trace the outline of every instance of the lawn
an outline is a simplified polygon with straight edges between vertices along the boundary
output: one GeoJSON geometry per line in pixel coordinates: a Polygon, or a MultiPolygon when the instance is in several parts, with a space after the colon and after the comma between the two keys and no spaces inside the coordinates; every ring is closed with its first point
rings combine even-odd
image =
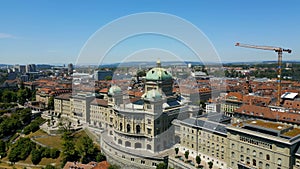
{"type": "Polygon", "coordinates": [[[40,165],[44,165],[51,164],[55,163],[55,164],[58,168],[60,165],[61,160],[61,156],[60,155],[57,159],[47,158],[43,158],[39,164],[40,165]]]}
{"type": "Polygon", "coordinates": [[[58,136],[50,136],[38,138],[35,138],[36,141],[44,145],[48,146],[52,148],[56,148],[60,150],[62,149],[62,142],[63,142],[60,135],[56,135],[58,136]]]}
{"type": "MultiPolygon", "coordinates": [[[[53,136],[49,135],[41,130],[39,130],[26,136],[31,138],[35,136],[43,136],[41,137],[35,138],[36,141],[40,143],[48,146],[52,148],[56,148],[60,150],[62,149],[62,142],[63,142],[60,135],[53,136]]],[[[60,167],[61,158],[63,157],[59,156],[57,159],[47,158],[43,158],[39,164],[37,165],[41,165],[54,164],[54,162],[57,167],[60,167]]],[[[87,134],[83,130],[73,134],[75,143],[76,145],[77,143],[81,137],[87,136],[87,134]]],[[[14,167],[8,164],[4,162],[3,162],[1,163],[0,164],[0,169],[3,168],[4,168],[10,169],[14,167]]],[[[22,161],[18,161],[21,163],[30,164],[32,164],[31,159],[31,155],[29,155],[26,160],[22,161]]],[[[13,165],[18,169],[23,169],[24,167],[23,165],[23,167],[19,165],[13,165]]],[[[6,157],[1,160],[5,161],[8,161],[8,157],[6,155],[6,157]]],[[[26,167],[29,168],[36,169],[40,167],[26,167]]]]}
{"type": "Polygon", "coordinates": [[[33,133],[31,133],[28,135],[26,136],[31,138],[33,137],[38,136],[47,136],[48,134],[42,130],[40,128],[39,130],[33,133]]]}

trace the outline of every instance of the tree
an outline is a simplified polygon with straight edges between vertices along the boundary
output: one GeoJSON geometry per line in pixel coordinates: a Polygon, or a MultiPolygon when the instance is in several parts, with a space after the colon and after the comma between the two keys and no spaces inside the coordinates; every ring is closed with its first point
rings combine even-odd
{"type": "Polygon", "coordinates": [[[44,169],[57,169],[55,167],[49,164],[48,163],[44,169]]]}
{"type": "Polygon", "coordinates": [[[201,160],[200,156],[197,155],[196,158],[196,162],[198,165],[199,166],[201,162],[201,160]]]}
{"type": "Polygon", "coordinates": [[[112,76],[106,76],[105,79],[107,81],[112,80],[112,76]]]}
{"type": "Polygon", "coordinates": [[[68,161],[77,161],[79,159],[78,154],[78,153],[75,148],[75,146],[72,140],[70,141],[65,141],[63,144],[63,152],[62,150],[63,154],[62,152],[63,158],[63,163],[67,162],[68,161]]]}
{"type": "Polygon", "coordinates": [[[49,110],[53,110],[54,108],[54,98],[55,97],[51,96],[48,101],[48,108],[49,110]]]}
{"type": "Polygon", "coordinates": [[[175,149],[176,157],[178,155],[179,149],[177,146],[175,149]]]}
{"type": "Polygon", "coordinates": [[[100,153],[98,153],[96,157],[96,161],[99,162],[106,161],[106,156],[104,154],[100,153]]]}
{"type": "Polygon", "coordinates": [[[113,164],[109,166],[108,169],[120,169],[120,166],[113,164]]]}
{"type": "Polygon", "coordinates": [[[189,151],[187,151],[189,150],[185,151],[184,155],[187,160],[188,160],[189,155],[189,151]]]}
{"type": "Polygon", "coordinates": [[[61,152],[57,149],[55,148],[51,148],[53,149],[50,149],[50,157],[53,159],[55,159],[59,157],[60,153],[61,152]]]}
{"type": "Polygon", "coordinates": [[[89,158],[93,158],[93,156],[95,152],[95,147],[92,140],[88,137],[87,136],[80,138],[80,139],[77,145],[77,149],[81,156],[81,162],[84,163],[88,162],[89,160],[89,158]]]}
{"type": "Polygon", "coordinates": [[[5,157],[6,155],[6,143],[4,141],[0,139],[0,154],[1,158],[5,157]]]}
{"type": "Polygon", "coordinates": [[[18,103],[22,105],[24,105],[25,101],[26,103],[26,98],[27,94],[25,90],[24,89],[20,89],[19,91],[18,89],[17,95],[18,103]]]}
{"type": "Polygon", "coordinates": [[[156,169],[167,169],[168,167],[166,163],[159,163],[156,167],[156,169]]]}
{"type": "Polygon", "coordinates": [[[214,162],[210,161],[208,163],[210,169],[212,169],[213,165],[213,163],[214,162]]]}
{"type": "Polygon", "coordinates": [[[14,162],[16,162],[20,160],[24,160],[28,157],[31,152],[35,147],[36,145],[28,138],[20,138],[12,147],[8,156],[9,161],[14,162]]]}
{"type": "Polygon", "coordinates": [[[35,149],[31,151],[31,160],[34,165],[36,165],[41,161],[42,157],[41,152],[37,149],[35,149]]]}
{"type": "Polygon", "coordinates": [[[13,102],[15,102],[17,100],[17,96],[16,95],[13,91],[5,90],[4,91],[2,94],[2,98],[1,96],[2,102],[8,103],[13,102]]]}

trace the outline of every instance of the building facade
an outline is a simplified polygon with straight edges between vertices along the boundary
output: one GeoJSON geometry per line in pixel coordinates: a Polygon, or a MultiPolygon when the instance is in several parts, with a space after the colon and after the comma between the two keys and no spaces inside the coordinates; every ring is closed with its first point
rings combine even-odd
{"type": "Polygon", "coordinates": [[[248,169],[252,168],[269,169],[289,169],[296,165],[295,155],[299,147],[300,135],[300,129],[294,127],[290,125],[271,122],[260,120],[249,120],[242,123],[237,123],[227,127],[228,135],[228,150],[229,154],[228,167],[235,169],[248,169]]]}

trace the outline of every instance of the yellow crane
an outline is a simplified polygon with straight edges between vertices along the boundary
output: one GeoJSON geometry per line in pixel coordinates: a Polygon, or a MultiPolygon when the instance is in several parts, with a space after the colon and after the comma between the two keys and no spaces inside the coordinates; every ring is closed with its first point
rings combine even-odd
{"type": "Polygon", "coordinates": [[[247,44],[236,43],[235,46],[243,47],[248,48],[260,49],[265,50],[270,50],[274,51],[278,53],[278,59],[277,76],[277,103],[276,101],[277,106],[280,106],[281,92],[281,81],[282,63],[282,53],[285,52],[290,53],[293,51],[290,49],[284,49],[280,47],[266,46],[251,45],[247,44]]]}

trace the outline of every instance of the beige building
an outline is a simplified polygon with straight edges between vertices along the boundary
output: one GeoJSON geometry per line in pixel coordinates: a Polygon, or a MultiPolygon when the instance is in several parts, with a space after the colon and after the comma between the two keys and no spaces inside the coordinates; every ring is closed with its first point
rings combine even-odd
{"type": "Polygon", "coordinates": [[[294,127],[290,125],[260,120],[249,120],[244,122],[235,124],[227,127],[228,135],[228,150],[229,154],[228,167],[235,169],[248,169],[252,168],[267,169],[289,169],[299,164],[296,163],[295,155],[299,147],[300,135],[300,129],[294,127]]]}
{"type": "Polygon", "coordinates": [[[212,161],[215,167],[220,168],[227,168],[226,163],[228,159],[227,154],[227,137],[226,124],[230,123],[230,118],[223,115],[219,113],[207,113],[209,114],[202,115],[198,117],[191,117],[184,120],[178,121],[176,122],[177,124],[176,133],[180,138],[180,145],[179,150],[183,155],[187,151],[189,151],[189,159],[194,160],[198,156],[206,163],[212,161]]]}
{"type": "Polygon", "coordinates": [[[140,168],[150,168],[154,167],[159,163],[165,161],[165,154],[160,153],[170,148],[175,144],[174,129],[171,124],[173,120],[178,118],[179,112],[181,117],[186,119],[189,115],[188,107],[185,102],[178,100],[176,95],[173,92],[173,80],[171,74],[161,67],[159,62],[157,67],[150,70],[146,75],[145,92],[141,98],[134,98],[124,97],[121,88],[115,85],[110,88],[107,95],[101,100],[95,99],[91,105],[91,126],[102,126],[103,130],[101,134],[101,146],[102,150],[109,158],[114,159],[126,165],[133,165],[128,167],[138,166],[140,168]]]}
{"type": "Polygon", "coordinates": [[[63,95],[56,96],[54,99],[54,111],[56,114],[60,114],[68,117],[73,117],[71,111],[72,113],[71,105],[72,101],[71,103],[71,94],[61,94],[63,95]]]}
{"type": "Polygon", "coordinates": [[[108,105],[108,101],[103,99],[99,99],[95,98],[91,103],[90,108],[90,125],[94,127],[96,127],[102,129],[107,128],[109,123],[109,118],[112,117],[113,117],[112,110],[113,109],[109,106],[108,105]]]}

